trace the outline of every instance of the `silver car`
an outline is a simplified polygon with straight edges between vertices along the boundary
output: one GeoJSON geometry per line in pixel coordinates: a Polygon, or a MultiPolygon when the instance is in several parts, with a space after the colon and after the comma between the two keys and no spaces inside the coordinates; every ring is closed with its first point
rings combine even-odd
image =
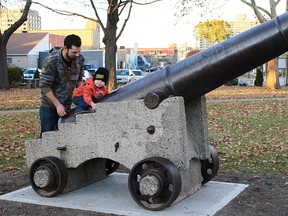
{"type": "Polygon", "coordinates": [[[137,69],[134,69],[132,70],[136,77],[136,80],[143,78],[145,76],[143,72],[141,70],[137,69]]]}
{"type": "Polygon", "coordinates": [[[117,84],[126,84],[136,80],[136,77],[132,70],[128,69],[118,69],[116,70],[117,84]]]}

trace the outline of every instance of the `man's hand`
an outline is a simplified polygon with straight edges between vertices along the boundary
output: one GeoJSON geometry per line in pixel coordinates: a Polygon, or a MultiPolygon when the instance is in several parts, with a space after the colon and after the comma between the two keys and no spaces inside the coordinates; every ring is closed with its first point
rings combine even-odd
{"type": "Polygon", "coordinates": [[[65,108],[60,102],[56,107],[58,115],[61,117],[62,117],[66,115],[67,115],[67,113],[65,108]]]}
{"type": "Polygon", "coordinates": [[[50,92],[46,93],[46,95],[51,102],[53,103],[56,108],[58,115],[61,117],[65,116],[67,113],[65,108],[58,100],[55,96],[52,91],[48,91],[50,92]]]}

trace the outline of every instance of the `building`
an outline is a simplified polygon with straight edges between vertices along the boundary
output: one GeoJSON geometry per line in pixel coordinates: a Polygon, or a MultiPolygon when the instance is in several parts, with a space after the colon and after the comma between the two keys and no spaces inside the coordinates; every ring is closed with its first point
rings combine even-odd
{"type": "MultiPolygon", "coordinates": [[[[80,36],[82,40],[82,50],[96,50],[100,49],[100,25],[95,22],[90,20],[86,22],[85,29],[79,29],[75,30],[70,29],[54,30],[41,30],[41,18],[38,14],[38,12],[34,10],[30,10],[26,22],[24,22],[22,26],[17,29],[16,33],[26,32],[33,33],[48,33],[56,35],[65,36],[72,34],[76,34],[80,36]]],[[[22,13],[22,9],[18,8],[19,9],[8,9],[10,10],[2,9],[0,11],[0,18],[1,24],[0,28],[1,32],[3,32],[17,21],[21,17],[22,13]]]]}
{"type": "Polygon", "coordinates": [[[249,19],[248,20],[247,15],[243,14],[238,14],[234,17],[236,18],[232,21],[229,21],[229,23],[231,26],[232,33],[231,37],[243,32],[254,27],[260,23],[256,18],[254,19],[249,19]]]}
{"type": "Polygon", "coordinates": [[[82,47],[81,45],[82,50],[99,50],[100,48],[100,25],[97,23],[93,21],[90,20],[86,22],[86,24],[85,29],[70,29],[50,30],[32,30],[27,32],[32,33],[42,33],[44,32],[56,35],[66,36],[70,34],[75,34],[79,36],[81,38],[82,42],[82,47]]]}
{"type": "Polygon", "coordinates": [[[172,64],[178,61],[178,51],[175,43],[173,46],[169,46],[168,48],[138,48],[138,56],[150,56],[151,64],[152,62],[152,67],[162,67],[167,65],[172,64]]]}
{"type": "MultiPolygon", "coordinates": [[[[22,15],[22,9],[18,9],[20,8],[16,9],[0,9],[0,16],[1,24],[0,28],[1,32],[3,32],[16,22],[18,20],[19,20],[22,15]]],[[[30,30],[36,30],[41,29],[41,18],[38,14],[38,12],[34,10],[30,10],[27,19],[28,20],[24,22],[23,25],[18,28],[18,31],[24,32],[30,30]]]]}
{"type": "MultiPolygon", "coordinates": [[[[248,19],[246,14],[236,14],[234,20],[227,22],[230,24],[232,33],[230,37],[232,37],[249,29],[259,24],[259,22],[256,18],[254,19],[248,19]]],[[[205,40],[205,39],[201,37],[196,40],[197,47],[198,49],[203,50],[215,45],[215,43],[212,43],[205,40]]]]}
{"type": "Polygon", "coordinates": [[[124,46],[120,46],[118,50],[117,51],[117,68],[142,69],[140,70],[145,71],[148,69],[155,67],[163,67],[167,65],[172,64],[178,61],[178,51],[175,43],[171,44],[170,43],[168,48],[138,48],[138,45],[133,48],[125,48],[124,46]]]}
{"type": "Polygon", "coordinates": [[[37,68],[39,64],[39,52],[44,50],[48,50],[52,47],[57,46],[62,46],[64,42],[64,36],[60,36],[47,33],[13,33],[10,38],[7,45],[7,61],[9,66],[16,66],[21,68],[30,67],[37,68]]]}

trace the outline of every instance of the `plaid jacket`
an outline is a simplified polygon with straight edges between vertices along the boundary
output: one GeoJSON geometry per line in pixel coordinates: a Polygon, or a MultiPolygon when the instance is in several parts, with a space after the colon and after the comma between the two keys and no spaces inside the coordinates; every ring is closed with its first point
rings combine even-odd
{"type": "Polygon", "coordinates": [[[84,65],[85,60],[82,54],[74,61],[72,61],[71,68],[67,68],[67,67],[62,58],[61,54],[62,48],[54,48],[45,59],[43,63],[42,70],[40,78],[40,85],[41,91],[40,96],[41,102],[41,106],[51,107],[54,108],[54,105],[50,101],[45,95],[50,91],[52,91],[61,104],[67,109],[70,109],[72,102],[72,97],[73,91],[76,87],[78,82],[82,81],[84,65]]]}

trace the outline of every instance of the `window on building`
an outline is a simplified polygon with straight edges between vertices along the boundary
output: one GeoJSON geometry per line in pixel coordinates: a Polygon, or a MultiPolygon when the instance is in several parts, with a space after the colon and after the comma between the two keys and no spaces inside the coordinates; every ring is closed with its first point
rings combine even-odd
{"type": "Polygon", "coordinates": [[[7,58],[7,64],[10,65],[12,64],[12,58],[7,58]]]}

